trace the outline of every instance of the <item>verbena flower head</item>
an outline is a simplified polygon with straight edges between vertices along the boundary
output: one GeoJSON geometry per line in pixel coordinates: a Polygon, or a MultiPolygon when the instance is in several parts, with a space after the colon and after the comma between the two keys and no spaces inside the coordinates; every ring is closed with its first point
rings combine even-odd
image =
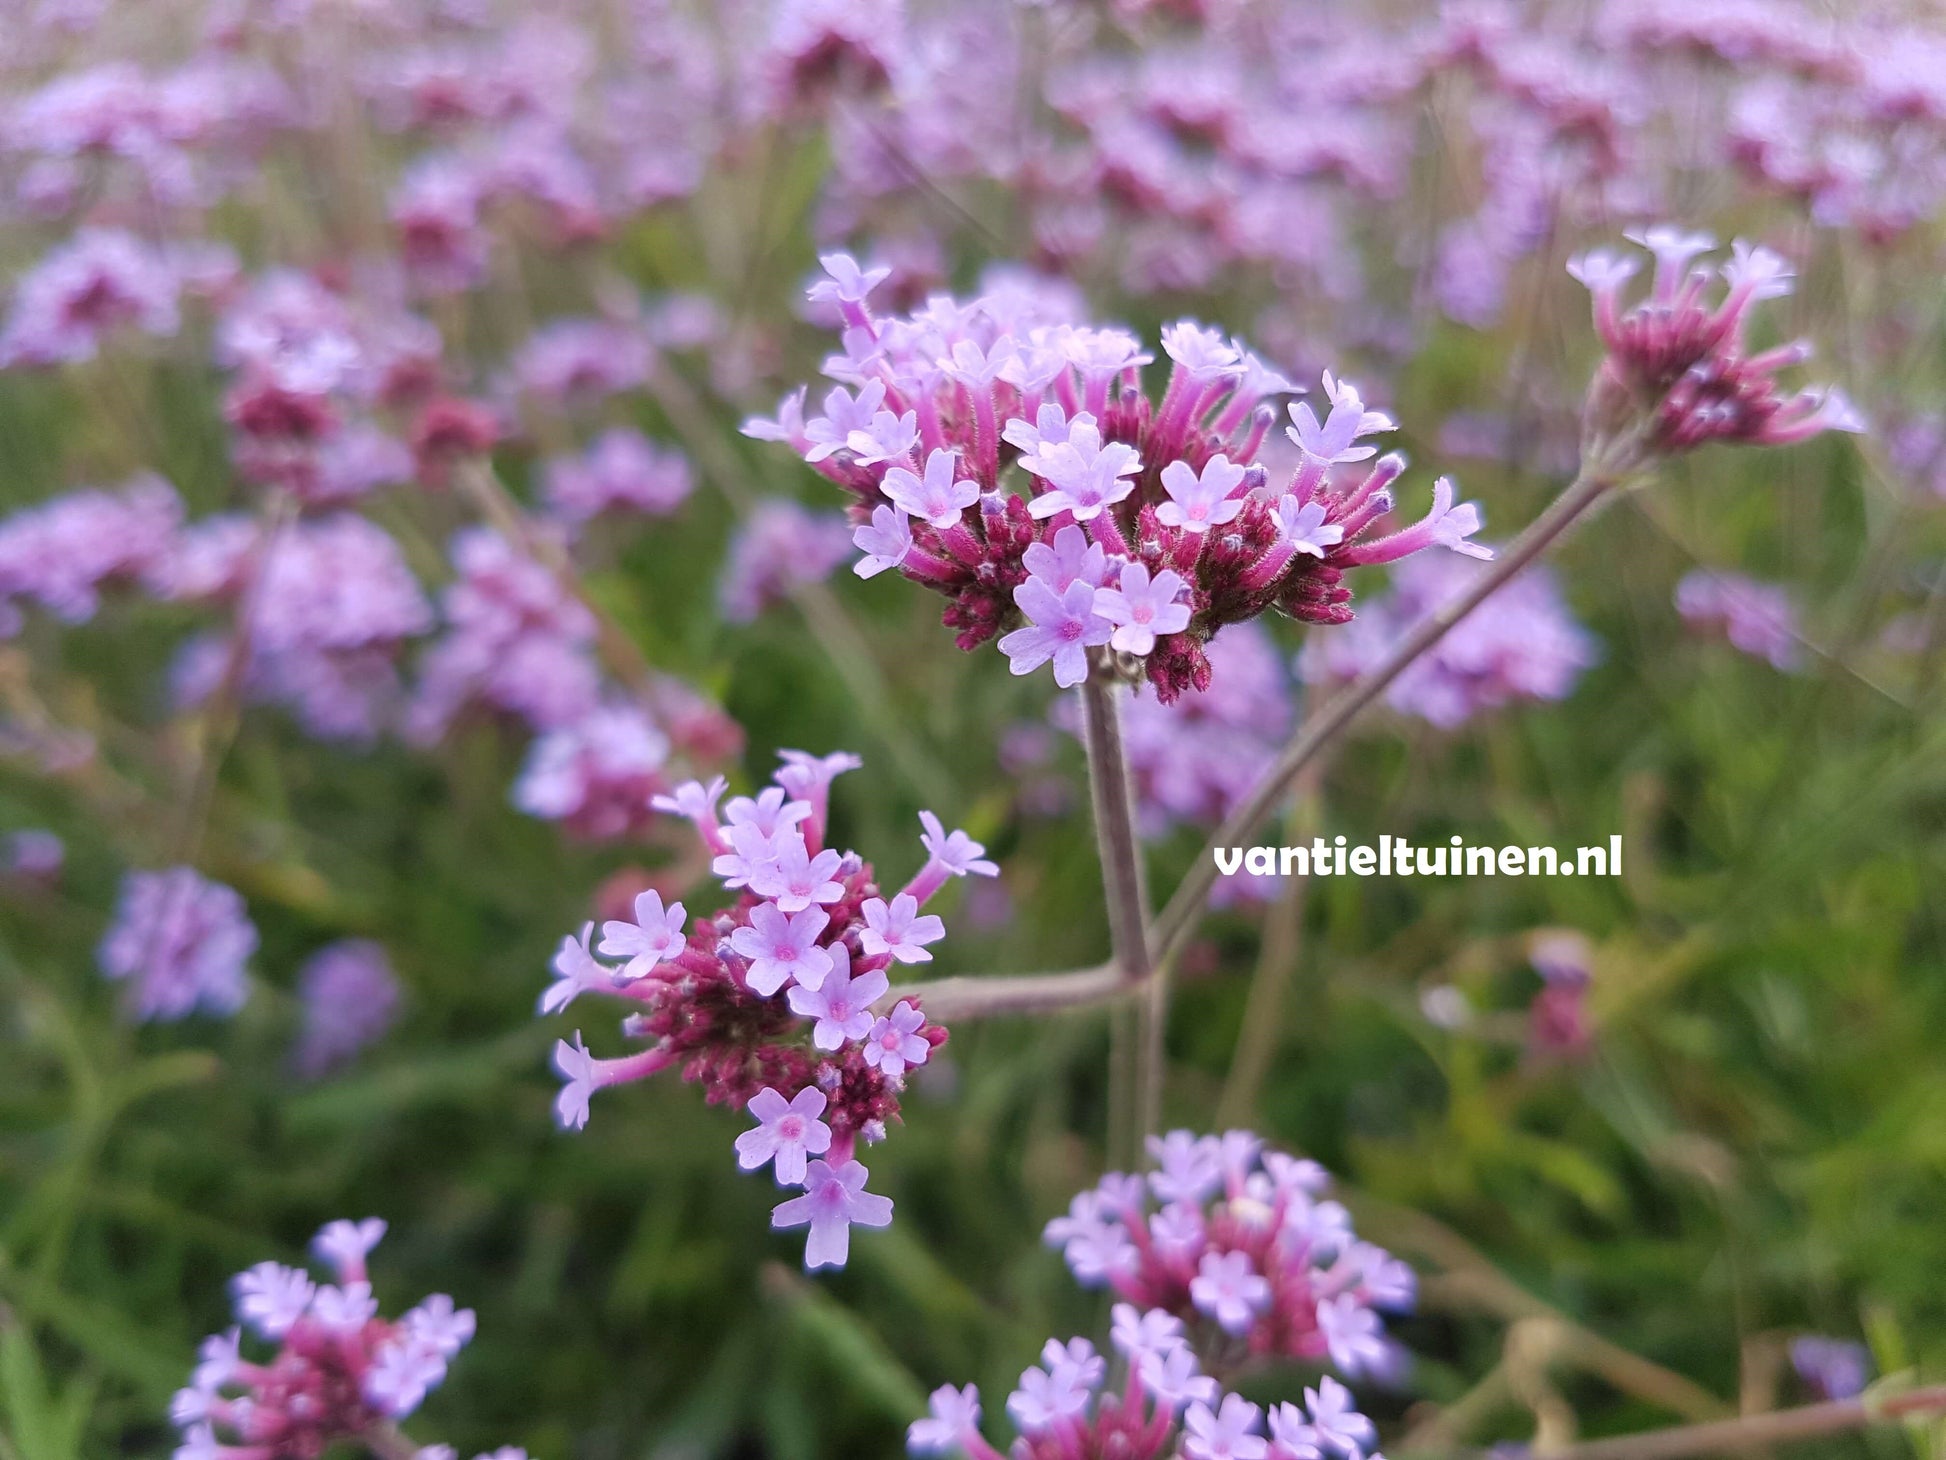
{"type": "Polygon", "coordinates": [[[1185,320],[1162,332],[1172,367],[1159,399],[1143,393],[1142,368],[1154,359],[1125,331],[1077,326],[1028,290],[1000,290],[967,302],[939,296],[910,317],[874,318],[866,302],[872,281],[847,255],[830,256],[820,296],[844,299],[843,349],[825,365],[836,386],[807,421],[801,392],[748,434],[787,441],[850,496],[861,577],[893,569],[950,599],[943,619],[966,650],[997,637],[1016,674],[1050,664],[1060,686],[1076,685],[1094,669],[1152,682],[1164,701],[1210,683],[1206,646],[1222,628],[1274,610],[1313,624],[1349,620],[1348,568],[1395,561],[1435,545],[1475,555],[1479,513],[1440,479],[1429,516],[1402,531],[1382,532],[1405,461],[1368,439],[1394,428],[1348,384],[1325,374],[1326,412],[1293,406],[1289,431],[1299,463],[1275,482],[1258,456],[1276,415],[1270,402],[1293,388],[1238,344],[1185,320]]]}
{"type": "Polygon", "coordinates": [[[1416,1289],[1410,1269],[1380,1249],[1357,1239],[1345,1208],[1325,1196],[1331,1179],[1316,1163],[1264,1150],[1262,1141],[1242,1131],[1203,1137],[1177,1130],[1149,1142],[1155,1167],[1146,1177],[1113,1173],[1074,1199],[1067,1214],[1048,1223],[1046,1235],[1084,1286],[1105,1286],[1136,1308],[1159,1310],[1198,1330],[1200,1351],[1240,1357],[1273,1355],[1330,1364],[1350,1377],[1381,1369],[1391,1361],[1395,1346],[1384,1334],[1380,1311],[1409,1309],[1416,1289]]]}
{"type": "Polygon", "coordinates": [[[232,1283],[238,1325],[204,1341],[189,1385],[176,1393],[170,1415],[184,1436],[175,1460],[312,1460],[338,1443],[371,1441],[413,1412],[446,1375],[448,1363],[474,1336],[474,1315],[438,1293],[393,1320],[379,1316],[366,1260],[387,1229],[382,1219],[331,1222],[316,1235],[312,1250],[336,1280],[320,1285],[305,1271],[266,1261],[237,1276],[232,1283]],[[266,1358],[244,1358],[245,1334],[275,1348],[266,1358]]]}
{"type": "Polygon", "coordinates": [[[129,1012],[136,1020],[178,1020],[199,1009],[219,1016],[235,1013],[249,997],[246,963],[257,947],[258,935],[240,895],[228,886],[208,880],[187,866],[154,872],[131,872],[125,877],[115,918],[97,950],[100,967],[108,978],[126,983],[129,1012]]]}
{"type": "MultiPolygon", "coordinates": [[[[1348,1390],[1327,1375],[1305,1393],[1305,1404],[1283,1403],[1269,1411],[1221,1388],[1202,1368],[1180,1322],[1161,1308],[1143,1311],[1127,1303],[1115,1305],[1112,1341],[1123,1369],[1120,1385],[1109,1384],[1108,1363],[1085,1338],[1046,1342],[1039,1365],[1027,1368],[1004,1406],[1018,1436],[1006,1452],[1013,1460],[1166,1460],[1382,1460],[1371,1447],[1377,1434],[1370,1420],[1354,1408],[1348,1390]]],[[[931,1394],[928,1416],[909,1425],[907,1446],[912,1455],[960,1456],[968,1460],[999,1460],[1002,1452],[981,1433],[982,1410],[978,1388],[947,1385],[931,1394]]]]}
{"type": "Polygon", "coordinates": [[[1785,260],[1770,249],[1736,240],[1730,262],[1716,269],[1693,262],[1718,247],[1711,236],[1662,224],[1627,235],[1655,258],[1649,291],[1633,304],[1625,304],[1621,293],[1640,268],[1638,258],[1599,248],[1577,256],[1568,268],[1592,293],[1595,327],[1607,351],[1591,402],[1596,430],[1609,430],[1638,419],[1645,421],[1647,448],[1659,452],[1684,451],[1712,441],[1765,445],[1794,444],[1826,430],[1863,431],[1866,422],[1835,386],[1786,391],[1778,373],[1811,357],[1807,341],[1754,352],[1747,337],[1754,305],[1791,293],[1793,273],[1785,260]],[[1707,298],[1718,276],[1723,288],[1714,299],[1707,298]]]}
{"type": "Polygon", "coordinates": [[[734,1142],[744,1170],[771,1166],[780,1184],[805,1188],[775,1209],[774,1226],[808,1226],[807,1266],[842,1265],[853,1225],[882,1226],[890,1217],[890,1201],[866,1190],[860,1147],[881,1141],[898,1115],[905,1082],[948,1037],[911,998],[895,998],[887,973],[897,964],[926,961],[945,926],[920,908],[952,877],[995,873],[978,843],[923,813],[925,862],[907,885],[887,897],[860,856],[828,847],[827,791],[832,777],[859,764],[857,757],[786,751],[774,784],[756,796],[725,798],[725,782],[687,783],[655,798],[655,809],[692,821],[732,902],[714,914],[693,913],[650,890],[637,899],[632,917],[607,922],[596,945],[590,928],[561,942],[540,1010],[554,1014],[587,993],[615,998],[632,1007],[622,1032],[646,1047],[619,1058],[596,1058],[576,1035],[556,1045],[555,1063],[564,1080],[556,1114],[570,1128],[585,1125],[595,1091],[674,1068],[715,1102],[746,1111],[755,1123],[734,1142]]]}

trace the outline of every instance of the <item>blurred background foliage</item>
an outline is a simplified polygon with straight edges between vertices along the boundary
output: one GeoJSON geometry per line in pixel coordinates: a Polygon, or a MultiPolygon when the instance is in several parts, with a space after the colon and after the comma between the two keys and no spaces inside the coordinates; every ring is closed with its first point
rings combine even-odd
{"type": "MultiPolygon", "coordinates": [[[[1170,1030],[1169,1123],[1241,1122],[1337,1171],[1362,1228],[1425,1275],[1423,1313],[1400,1327],[1418,1365],[1373,1411],[1407,1425],[1466,1395],[1515,1437],[1551,1392],[1599,1434],[1795,1394],[1778,1343],[1801,1330],[1865,1337],[1882,1372],[1946,1363],[1946,727],[1937,678],[1880,664],[1865,634],[1946,550],[1946,523],[1908,510],[1846,442],[1782,453],[1704,453],[1586,525],[1556,556],[1563,587],[1604,653],[1567,702],[1503,712],[1450,735],[1380,715],[1358,728],[1296,818],[1329,834],[1567,845],[1626,836],[1621,880],[1317,880],[1304,892],[1295,957],[1258,968],[1264,912],[1216,914],[1187,960],[1170,1030]],[[1685,633],[1669,592],[1698,560],[1796,583],[1816,652],[1795,676],[1685,633]],[[1540,1061],[1526,1050],[1527,938],[1541,928],[1576,928],[1596,946],[1592,1046],[1580,1061],[1540,1061]],[[1228,1088],[1254,982],[1284,985],[1257,1088],[1228,1088]],[[1456,1030],[1429,1021],[1420,995],[1449,983],[1480,1013],[1456,1030]],[[1511,1335],[1557,1342],[1550,1380],[1511,1335]]],[[[549,1460],[890,1455],[934,1384],[976,1380],[1001,1395],[1049,1333],[1100,1332],[1106,1302],[1076,1290],[1039,1230],[1102,1165],[1109,1021],[1099,1012],[964,1025],[907,1102],[906,1127],[871,1163],[900,1216],[834,1278],[798,1272],[799,1241],[768,1232],[769,1183],[738,1174],[728,1144],[742,1122],[669,1079],[606,1095],[583,1134],[556,1130],[546,1052],[565,1025],[533,1016],[550,951],[638,851],[579,846],[507,805],[520,746],[480,726],[430,758],[391,747],[353,753],[306,740],[273,711],[251,710],[221,772],[204,865],[246,894],[262,936],[255,997],[236,1020],[131,1029],[93,962],[122,868],[171,824],[171,764],[155,670],[184,628],[163,609],[110,606],[90,625],[0,648],[0,695],[44,691],[105,747],[101,767],[57,782],[0,764],[0,827],[49,826],[69,847],[58,889],[0,891],[0,1445],[7,1460],[167,1453],[166,1406],[202,1335],[227,1323],[226,1278],[264,1256],[293,1261],[323,1220],[378,1212],[392,1225],[374,1272],[391,1307],[440,1289],[479,1311],[479,1338],[414,1427],[471,1450],[512,1441],[549,1460]],[[350,1069],[310,1086],[291,1075],[292,971],[318,945],[349,934],[382,940],[408,991],[400,1025],[350,1069]]],[[[917,809],[966,825],[1002,863],[1004,904],[949,893],[939,972],[1011,972],[1093,962],[1107,953],[1078,749],[1063,738],[1052,770],[1073,797],[1064,815],[1029,812],[996,750],[1009,727],[1047,717],[1045,680],[1012,680],[998,654],[954,652],[927,599],[890,581],[836,583],[889,698],[869,714],[794,608],[726,626],[713,584],[735,513],[708,490],[602,562],[591,587],[655,662],[715,692],[750,735],[740,786],[763,780],[780,745],[866,754],[834,792],[835,835],[899,877],[918,864],[917,809]]],[[[667,221],[644,225],[619,248],[647,285],[704,287],[735,308],[782,312],[812,261],[801,216],[821,159],[807,142],[779,189],[729,207],[760,230],[734,259],[667,221]]],[[[1501,331],[1440,330],[1394,389],[1414,460],[1440,461],[1413,423],[1505,404],[1504,362],[1526,348],[1572,383],[1593,363],[1566,280],[1542,330],[1519,310],[1501,331]]],[[[16,373],[0,377],[0,447],[10,504],[135,464],[122,417],[16,373]]],[[[172,424],[155,464],[202,508],[230,499],[214,400],[138,365],[127,383],[172,424]]],[[[727,406],[691,426],[721,439],[752,494],[829,496],[786,452],[737,439],[727,406]]],[[[1464,470],[1498,537],[1530,518],[1560,480],[1531,461],[1464,470]]],[[[1139,330],[1186,309],[1217,323],[1248,314],[1231,300],[1165,297],[1111,312],[1139,330]]],[[[451,499],[418,498],[386,521],[410,543],[438,544],[460,514],[451,499]]],[[[1187,831],[1153,849],[1153,876],[1165,891],[1200,841],[1187,831]]],[[[804,330],[774,378],[806,378],[823,342],[804,330]]],[[[1820,1454],[1897,1453],[1900,1436],[1827,1442],[1820,1454]]],[[[543,309],[575,288],[535,267],[528,282],[543,309]]],[[[960,265],[970,283],[988,243],[969,238],[960,265]]],[[[653,403],[638,404],[645,429],[677,436],[653,403]]]]}

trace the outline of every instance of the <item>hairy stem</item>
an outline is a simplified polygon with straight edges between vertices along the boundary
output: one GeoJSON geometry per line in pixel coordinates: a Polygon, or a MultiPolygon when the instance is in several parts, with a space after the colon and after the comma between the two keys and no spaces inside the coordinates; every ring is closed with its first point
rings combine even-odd
{"type": "Polygon", "coordinates": [[[1861,1398],[1822,1403],[1551,1448],[1543,1452],[1551,1460],[1683,1460],[1689,1457],[1747,1452],[1758,1447],[1795,1442],[1862,1429],[1874,1424],[1935,1417],[1946,1413],[1946,1385],[1933,1385],[1872,1400],[1861,1398]]]}
{"type": "Polygon", "coordinates": [[[1162,958],[1176,953],[1192,933],[1217,875],[1214,850],[1241,844],[1274,809],[1297,776],[1415,662],[1497,590],[1537,558],[1579,518],[1618,485],[1626,473],[1585,461],[1579,475],[1464,593],[1424,620],[1394,648],[1379,666],[1328,701],[1304,726],[1247,798],[1214,833],[1157,919],[1151,949],[1162,958]]]}

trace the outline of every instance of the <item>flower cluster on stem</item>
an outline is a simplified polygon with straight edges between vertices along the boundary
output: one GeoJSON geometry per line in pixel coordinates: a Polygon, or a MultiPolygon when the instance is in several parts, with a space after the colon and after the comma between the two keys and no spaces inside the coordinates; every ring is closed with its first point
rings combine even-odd
{"type": "Polygon", "coordinates": [[[723,780],[684,783],[654,804],[693,822],[733,903],[711,916],[696,918],[652,889],[636,897],[632,918],[607,921],[596,945],[592,923],[562,941],[540,1009],[553,1014],[588,992],[613,997],[633,1006],[622,1029],[646,1047],[620,1058],[596,1058],[575,1035],[556,1044],[554,1062],[565,1082],[556,1109],[564,1126],[583,1127],[594,1091],[674,1068],[715,1102],[746,1111],[756,1124],[735,1142],[739,1164],[747,1171],[770,1166],[781,1185],[804,1189],[774,1209],[773,1226],[808,1226],[807,1267],[843,1265],[852,1225],[883,1226],[890,1220],[891,1201],[863,1189],[867,1174],[857,1150],[882,1139],[898,1115],[908,1070],[924,1065],[948,1036],[911,998],[895,998],[888,975],[896,964],[928,963],[945,925],[922,908],[952,877],[996,874],[982,847],[961,831],[947,832],[932,812],[921,813],[926,861],[904,888],[886,897],[869,862],[826,845],[830,781],[861,763],[856,756],[786,751],[772,787],[719,804],[727,788],[723,780]]]}

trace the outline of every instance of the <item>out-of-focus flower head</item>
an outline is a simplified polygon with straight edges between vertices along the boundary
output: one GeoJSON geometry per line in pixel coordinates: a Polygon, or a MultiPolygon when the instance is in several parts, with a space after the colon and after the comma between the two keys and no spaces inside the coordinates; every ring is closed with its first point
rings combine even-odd
{"type": "Polygon", "coordinates": [[[400,986],[383,947],[368,939],[345,939],[326,946],[305,962],[298,975],[298,995],[302,1010],[302,1021],[292,1060],[300,1076],[314,1080],[346,1063],[389,1030],[400,1005],[400,986]]]}
{"type": "Polygon", "coordinates": [[[159,871],[127,873],[114,919],[98,948],[98,960],[104,976],[126,984],[129,1012],[138,1020],[178,1020],[199,1009],[216,1015],[232,1015],[248,998],[247,962],[258,946],[258,936],[241,896],[228,886],[205,879],[188,866],[159,871]]]}
{"type": "Polygon", "coordinates": [[[1786,588],[1733,573],[1698,568],[1685,576],[1677,585],[1674,601],[1679,614],[1692,629],[1722,634],[1736,649],[1766,660],[1779,671],[1793,672],[1802,666],[1802,638],[1795,604],[1786,588]]]}
{"type": "Polygon", "coordinates": [[[396,1318],[380,1317],[366,1260],[387,1229],[383,1219],[331,1222],[316,1235],[312,1250],[331,1269],[336,1282],[319,1284],[305,1271],[267,1260],[238,1275],[232,1283],[237,1325],[204,1341],[190,1381],[171,1401],[171,1418],[183,1434],[177,1460],[220,1460],[224,1457],[260,1456],[270,1460],[320,1455],[340,1443],[378,1442],[396,1434],[394,1423],[412,1414],[446,1376],[449,1363],[474,1336],[475,1315],[438,1293],[396,1318]],[[246,1334],[275,1347],[264,1359],[244,1358],[246,1334]]]}
{"type": "MultiPolygon", "coordinates": [[[[1522,700],[1562,700],[1599,657],[1600,645],[1573,617],[1550,571],[1531,567],[1496,591],[1389,685],[1384,700],[1395,710],[1449,730],[1476,716],[1522,700]]],[[[1381,661],[1424,619],[1468,589],[1479,568],[1452,557],[1419,557],[1398,566],[1390,592],[1371,600],[1360,617],[1338,633],[1310,637],[1297,659],[1298,674],[1306,683],[1325,686],[1350,682],[1381,661]]]]}

